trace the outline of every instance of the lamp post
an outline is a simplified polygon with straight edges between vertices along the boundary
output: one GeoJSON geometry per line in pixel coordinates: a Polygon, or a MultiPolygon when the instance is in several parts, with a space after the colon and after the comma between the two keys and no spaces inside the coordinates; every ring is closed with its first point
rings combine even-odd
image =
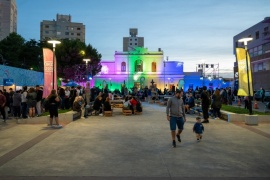
{"type": "MultiPolygon", "coordinates": [[[[165,88],[165,71],[166,65],[166,61],[164,59],[164,90],[165,88]]],[[[168,60],[168,55],[166,58],[167,62],[168,60]]]]}
{"type": "Polygon", "coordinates": [[[88,62],[92,61],[90,60],[92,59],[84,59],[82,60],[86,62],[86,68],[87,80],[89,80],[89,76],[88,78],[89,75],[88,72],[89,74],[88,69],[88,62]]]}
{"type": "Polygon", "coordinates": [[[248,56],[247,49],[247,42],[252,40],[254,38],[249,37],[247,38],[243,38],[237,41],[239,42],[243,42],[245,47],[246,61],[246,66],[248,86],[248,97],[249,95],[248,101],[249,111],[249,115],[252,115],[252,108],[251,99],[250,86],[249,71],[250,71],[251,74],[251,69],[249,70],[250,65],[249,66],[248,59],[247,54],[248,56]]]}
{"type": "Polygon", "coordinates": [[[55,50],[56,44],[60,44],[62,42],[55,40],[50,40],[47,42],[53,45],[53,72],[52,85],[52,89],[54,89],[54,85],[55,81],[54,82],[55,76],[54,78],[55,74],[54,70],[55,62],[55,50]]]}
{"type": "Polygon", "coordinates": [[[111,78],[109,78],[110,84],[110,89],[111,91],[111,86],[112,86],[111,82],[111,78]]]}

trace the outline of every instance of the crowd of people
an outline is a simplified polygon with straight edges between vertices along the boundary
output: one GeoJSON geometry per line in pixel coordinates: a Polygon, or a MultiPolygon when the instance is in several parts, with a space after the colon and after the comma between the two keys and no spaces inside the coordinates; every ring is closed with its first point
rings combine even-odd
{"type": "Polygon", "coordinates": [[[32,87],[28,89],[25,85],[22,90],[18,90],[14,91],[13,88],[9,88],[9,92],[6,91],[6,89],[0,90],[0,109],[2,117],[4,122],[10,117],[8,116],[12,116],[15,118],[21,118],[19,117],[25,118],[37,116],[40,116],[42,112],[42,107],[41,105],[43,92],[39,85],[35,87],[36,88],[32,87]]]}

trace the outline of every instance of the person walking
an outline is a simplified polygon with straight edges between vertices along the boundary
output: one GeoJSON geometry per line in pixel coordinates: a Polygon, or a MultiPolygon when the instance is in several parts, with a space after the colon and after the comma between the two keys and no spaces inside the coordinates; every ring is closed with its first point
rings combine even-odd
{"type": "Polygon", "coordinates": [[[221,115],[220,111],[222,104],[222,98],[221,98],[219,89],[216,89],[213,96],[212,97],[212,102],[213,114],[215,119],[219,119],[221,115]]]}
{"type": "Polygon", "coordinates": [[[180,134],[181,134],[184,128],[184,124],[186,121],[184,104],[182,99],[183,93],[183,91],[181,90],[177,90],[174,96],[168,100],[167,106],[166,109],[167,119],[170,123],[170,127],[172,140],[172,145],[175,149],[176,145],[175,137],[177,137],[178,141],[181,142],[180,134]],[[176,124],[178,128],[178,132],[176,134],[176,124]]]}
{"type": "Polygon", "coordinates": [[[201,94],[201,103],[203,114],[204,121],[203,119],[202,123],[209,123],[209,113],[208,113],[210,102],[209,96],[207,91],[207,87],[205,86],[203,86],[203,92],[201,94]]]}
{"type": "Polygon", "coordinates": [[[196,117],[196,122],[193,127],[193,132],[197,133],[196,134],[197,142],[198,142],[202,139],[202,135],[204,131],[204,127],[202,123],[201,122],[201,118],[200,117],[196,117]]]}
{"type": "Polygon", "coordinates": [[[53,124],[53,117],[55,117],[56,127],[56,128],[60,128],[63,126],[59,124],[58,113],[58,104],[60,101],[60,99],[57,94],[56,90],[52,89],[50,95],[45,99],[48,101],[49,105],[50,121],[50,127],[54,127],[53,124]]]}

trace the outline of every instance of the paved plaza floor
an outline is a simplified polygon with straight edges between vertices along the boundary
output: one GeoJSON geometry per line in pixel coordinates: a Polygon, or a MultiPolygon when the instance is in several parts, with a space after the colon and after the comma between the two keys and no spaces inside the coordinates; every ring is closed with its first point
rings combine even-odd
{"type": "Polygon", "coordinates": [[[169,126],[165,113],[165,107],[154,104],[143,103],[144,112],[140,115],[124,116],[119,109],[115,110],[112,117],[91,116],[86,119],[80,119],[65,125],[62,129],[51,129],[44,124],[16,124],[15,120],[8,120],[6,124],[1,121],[0,126],[0,179],[89,179],[93,180],[110,179],[129,179],[133,180],[138,179],[222,179],[270,179],[270,123],[261,123],[257,126],[248,126],[243,123],[231,123],[221,120],[210,120],[210,124],[204,124],[205,130],[202,141],[198,143],[192,130],[196,115],[188,115],[184,130],[181,136],[182,142],[177,144],[177,148],[172,148],[169,126]]]}

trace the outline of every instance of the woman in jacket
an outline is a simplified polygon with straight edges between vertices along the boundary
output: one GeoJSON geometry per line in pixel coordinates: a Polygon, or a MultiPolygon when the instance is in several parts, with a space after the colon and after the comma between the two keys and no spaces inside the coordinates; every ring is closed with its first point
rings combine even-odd
{"type": "Polygon", "coordinates": [[[222,97],[221,97],[219,89],[216,89],[216,90],[213,96],[212,97],[212,102],[213,114],[215,119],[219,119],[221,114],[220,115],[220,111],[222,104],[222,97]]]}
{"type": "Polygon", "coordinates": [[[50,94],[46,99],[48,101],[49,105],[50,121],[50,126],[53,127],[52,125],[53,123],[53,117],[55,117],[56,126],[57,128],[61,128],[63,126],[59,124],[58,113],[58,105],[60,101],[60,99],[57,94],[56,90],[53,89],[50,94]]]}
{"type": "Polygon", "coordinates": [[[37,93],[36,93],[34,88],[32,87],[31,87],[28,92],[26,97],[27,101],[27,105],[29,109],[29,117],[34,117],[35,115],[35,109],[37,101],[36,102],[37,93]]]}
{"type": "Polygon", "coordinates": [[[107,97],[104,103],[104,111],[112,111],[111,106],[111,105],[109,97],[107,97]]]}

